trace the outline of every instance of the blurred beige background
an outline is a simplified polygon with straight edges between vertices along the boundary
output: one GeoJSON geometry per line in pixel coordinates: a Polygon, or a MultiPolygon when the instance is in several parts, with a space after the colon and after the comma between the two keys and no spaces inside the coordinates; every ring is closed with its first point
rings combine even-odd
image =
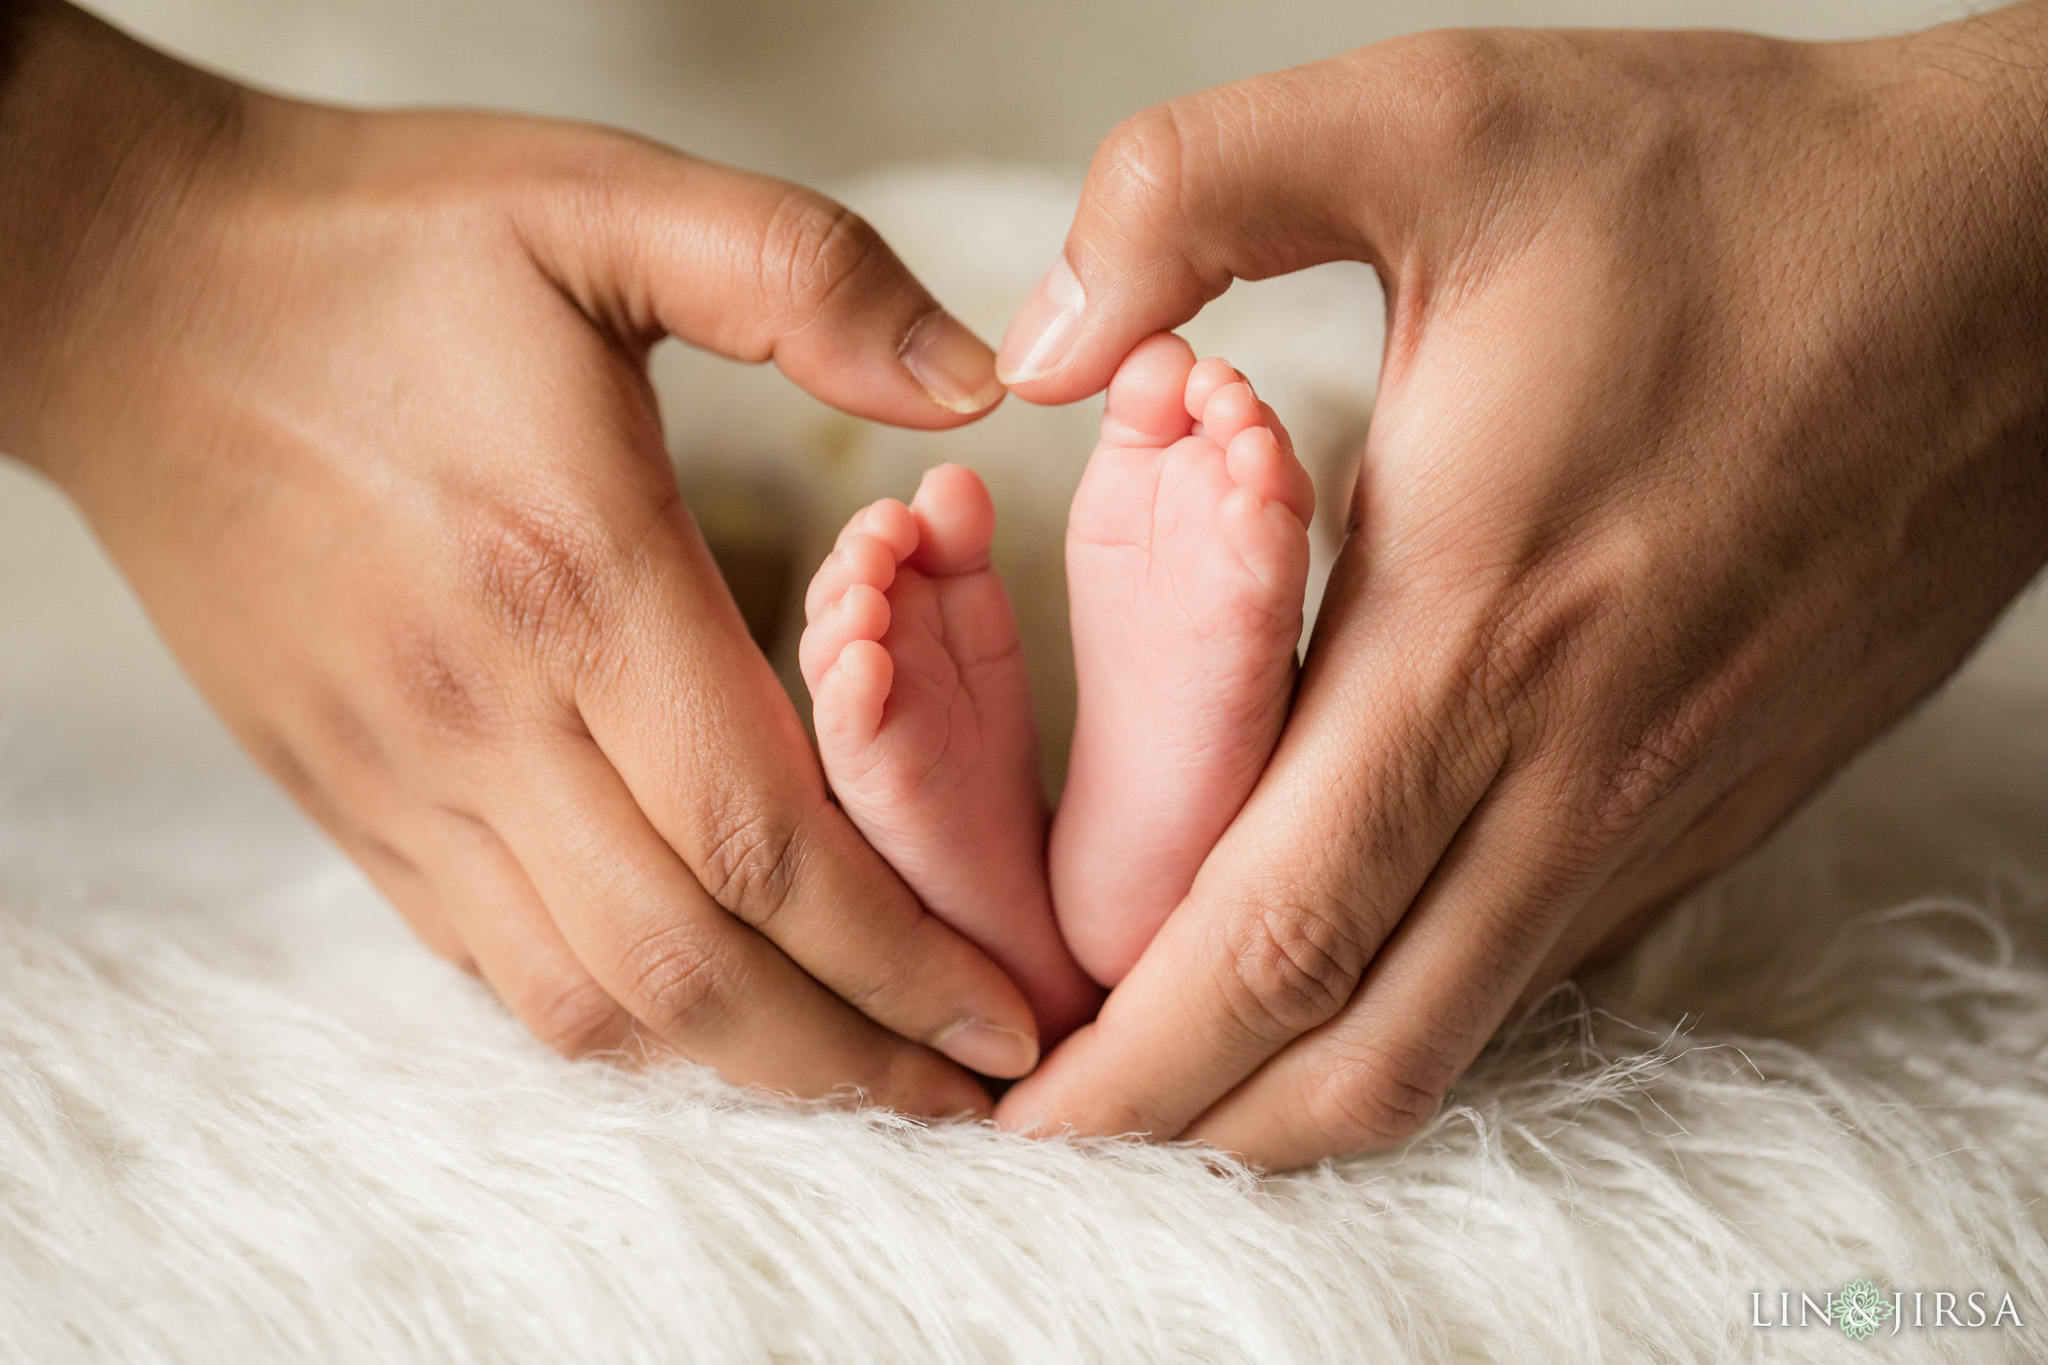
{"type": "Polygon", "coordinates": [[[626,126],[704,155],[802,179],[841,178],[895,162],[969,156],[1079,168],[1105,132],[1127,114],[1173,95],[1316,58],[1408,31],[1451,25],[1735,27],[1806,38],[1867,36],[1925,26],[1974,7],[1926,0],[1447,0],[1431,5],[1374,0],[627,0],[107,0],[91,8],[174,50],[252,81],[300,94],[367,102],[460,102],[587,118],[626,126]]]}

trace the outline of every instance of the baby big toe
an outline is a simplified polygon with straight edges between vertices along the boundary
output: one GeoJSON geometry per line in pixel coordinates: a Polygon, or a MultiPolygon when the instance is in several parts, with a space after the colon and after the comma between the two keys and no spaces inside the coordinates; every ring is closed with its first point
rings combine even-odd
{"type": "Polygon", "coordinates": [[[975,572],[987,567],[994,529],[994,509],[986,488],[978,476],[963,466],[945,463],[926,472],[910,507],[920,539],[910,561],[918,571],[944,577],[975,572]]]}
{"type": "Polygon", "coordinates": [[[1193,351],[1183,339],[1171,333],[1159,333],[1139,343],[1120,365],[1108,388],[1103,423],[1103,441],[1114,446],[1164,447],[1189,434],[1194,422],[1183,401],[1187,380],[1195,365],[1193,351]]]}

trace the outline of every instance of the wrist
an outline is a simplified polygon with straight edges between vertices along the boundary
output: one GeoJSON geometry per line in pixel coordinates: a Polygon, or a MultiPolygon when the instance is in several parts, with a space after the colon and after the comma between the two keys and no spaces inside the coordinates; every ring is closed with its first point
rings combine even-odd
{"type": "Polygon", "coordinates": [[[2001,547],[1997,571],[2022,583],[2048,558],[2048,333],[2048,60],[2048,2],[2035,0],[1903,37],[1843,46],[1862,133],[1852,143],[1869,187],[1860,195],[1842,196],[1835,206],[1843,221],[1879,224],[1861,235],[1862,329],[1917,333],[1920,341],[1899,353],[1917,357],[1917,370],[1871,378],[1904,396],[1896,406],[1878,396],[1876,406],[1892,414],[1884,445],[1902,464],[1926,469],[1956,490],[1971,486],[1982,511],[1981,540],[2001,547]]]}
{"type": "Polygon", "coordinates": [[[2003,333],[2032,373],[2037,439],[2048,440],[2048,133],[2048,0],[2030,0],[1900,39],[1900,52],[1918,99],[1903,102],[1902,139],[1922,129],[1931,140],[1918,153],[1923,162],[1947,169],[1953,241],[1933,245],[1936,253],[1975,255],[1963,272],[2010,326],[2003,333]]]}
{"type": "MultiPolygon", "coordinates": [[[[1948,77],[1959,103],[1974,111],[1985,142],[1973,161],[1968,147],[1957,148],[1958,159],[1972,168],[1966,186],[1975,216],[1985,223],[1994,253],[2004,245],[2012,268],[1998,282],[2010,291],[1988,317],[1993,328],[2004,326],[2006,348],[2014,351],[2018,397],[2009,447],[2027,488],[2042,495],[2030,509],[2048,529],[2048,388],[2048,2],[2035,0],[1973,17],[1951,26],[1965,59],[1948,77]]],[[[2034,567],[2048,557],[2048,544],[2038,541],[2034,567]]],[[[1937,51],[1927,58],[1937,70],[1945,64],[1937,51]]]]}
{"type": "Polygon", "coordinates": [[[87,415],[109,410],[133,376],[114,375],[113,337],[146,327],[166,279],[175,277],[177,244],[189,237],[183,226],[206,214],[206,168],[240,123],[246,95],[240,88],[163,57],[67,4],[46,0],[0,1],[5,47],[0,49],[0,449],[62,482],[98,435],[87,415]]]}

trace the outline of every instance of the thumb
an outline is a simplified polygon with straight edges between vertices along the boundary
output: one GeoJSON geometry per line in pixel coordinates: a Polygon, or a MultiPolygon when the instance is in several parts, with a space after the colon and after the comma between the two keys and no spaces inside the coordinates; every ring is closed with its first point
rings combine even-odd
{"type": "Polygon", "coordinates": [[[1063,254],[1014,318],[1002,343],[997,373],[1020,396],[1037,403],[1069,403],[1104,388],[1118,363],[1147,335],[1185,323],[1237,279],[1262,279],[1334,260],[1367,260],[1385,276],[1403,224],[1412,218],[1413,111],[1435,91],[1414,89],[1417,61],[1383,45],[1176,99],[1128,119],[1102,144],[1091,165],[1063,254]]]}
{"type": "Polygon", "coordinates": [[[912,428],[958,426],[990,410],[1003,396],[990,348],[940,306],[869,224],[834,200],[798,185],[682,155],[650,143],[619,136],[594,157],[588,142],[576,147],[566,189],[542,194],[521,218],[522,236],[544,270],[598,323],[624,339],[648,345],[665,334],[730,358],[755,363],[770,360],[811,395],[853,414],[912,428]]]}

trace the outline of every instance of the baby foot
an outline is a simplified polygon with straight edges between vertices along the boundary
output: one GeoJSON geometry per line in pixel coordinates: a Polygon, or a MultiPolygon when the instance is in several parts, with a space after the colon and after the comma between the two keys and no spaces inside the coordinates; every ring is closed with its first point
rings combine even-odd
{"type": "Polygon", "coordinates": [[[1112,379],[1099,442],[1071,507],[1066,554],[1079,703],[1068,778],[1050,835],[1050,878],[1061,931],[1084,969],[1104,985],[1119,981],[1181,898],[1265,767],[1289,707],[1308,570],[1313,487],[1276,418],[1234,369],[1218,359],[1199,362],[1180,337],[1159,334],[1136,347],[1112,379]]]}
{"type": "Polygon", "coordinates": [[[982,481],[963,467],[946,465],[927,472],[911,505],[883,499],[855,515],[809,587],[799,664],[812,694],[820,755],[833,791],[854,823],[932,912],[974,941],[1014,978],[1034,1007],[1045,1049],[1093,1015],[1101,994],[1079,969],[1059,937],[1045,878],[1045,811],[1025,661],[1008,599],[988,560],[995,515],[982,481]]]}

